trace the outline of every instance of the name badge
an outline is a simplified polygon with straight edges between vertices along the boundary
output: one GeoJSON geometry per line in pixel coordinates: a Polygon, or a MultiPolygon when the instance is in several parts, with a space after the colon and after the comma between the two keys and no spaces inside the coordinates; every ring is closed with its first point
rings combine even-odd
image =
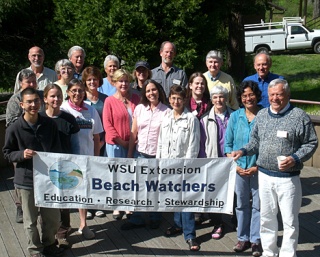
{"type": "Polygon", "coordinates": [[[173,84],[180,85],[181,85],[181,81],[177,79],[173,79],[173,84]]]}
{"type": "Polygon", "coordinates": [[[286,131],[277,131],[277,137],[282,138],[287,138],[288,136],[288,132],[286,131]]]}

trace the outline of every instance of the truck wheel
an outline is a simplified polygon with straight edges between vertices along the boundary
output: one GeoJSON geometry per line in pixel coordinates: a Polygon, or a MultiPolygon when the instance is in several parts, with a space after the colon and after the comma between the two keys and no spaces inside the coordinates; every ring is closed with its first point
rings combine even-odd
{"type": "Polygon", "coordinates": [[[313,49],[316,54],[320,54],[320,41],[318,41],[318,43],[317,41],[313,47],[313,49]]]}
{"type": "Polygon", "coordinates": [[[269,49],[267,47],[263,46],[259,47],[256,49],[256,54],[261,53],[269,53],[269,49]]]}

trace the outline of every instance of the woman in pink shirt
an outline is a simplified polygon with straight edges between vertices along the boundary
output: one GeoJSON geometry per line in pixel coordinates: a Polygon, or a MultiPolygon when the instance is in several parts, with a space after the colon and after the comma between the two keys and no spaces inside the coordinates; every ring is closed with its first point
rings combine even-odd
{"type": "MultiPolygon", "coordinates": [[[[106,138],[106,153],[108,157],[117,158],[121,157],[126,158],[128,154],[129,141],[132,123],[132,117],[135,107],[140,102],[140,97],[130,91],[130,86],[131,76],[129,72],[123,69],[118,69],[113,75],[112,79],[116,89],[116,93],[113,95],[108,97],[105,101],[102,114],[103,125],[106,133],[105,140],[106,138]]],[[[123,212],[116,210],[113,213],[114,219],[120,220],[123,216],[123,212]]],[[[130,212],[126,213],[130,215],[130,212]]]]}
{"type": "MultiPolygon", "coordinates": [[[[141,101],[134,111],[134,116],[129,145],[128,157],[130,158],[134,157],[143,158],[155,158],[157,149],[158,138],[161,124],[164,116],[169,108],[165,105],[166,101],[166,98],[163,90],[160,84],[151,79],[147,79],[143,85],[141,92],[141,101]]],[[[140,212],[134,212],[129,222],[126,223],[121,226],[122,231],[145,226],[144,214],[140,212]]],[[[149,216],[150,218],[150,228],[155,229],[159,227],[161,218],[161,212],[151,212],[149,216]]]]}

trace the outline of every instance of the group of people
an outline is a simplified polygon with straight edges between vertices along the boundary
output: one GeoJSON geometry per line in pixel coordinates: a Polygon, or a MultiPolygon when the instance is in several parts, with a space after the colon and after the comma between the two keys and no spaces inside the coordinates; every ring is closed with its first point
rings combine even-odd
{"type": "MultiPolygon", "coordinates": [[[[231,157],[237,162],[235,192],[238,242],[233,248],[237,253],[252,248],[252,256],[296,256],[299,229],[298,216],[301,200],[301,188],[299,176],[304,161],[311,157],[318,145],[317,137],[309,117],[301,110],[290,104],[290,89],[288,83],[281,76],[271,73],[271,57],[266,53],[260,53],[254,57],[254,67],[257,73],[247,77],[237,88],[231,76],[220,70],[223,63],[223,57],[221,51],[213,50],[206,55],[207,73],[194,72],[188,80],[185,72],[172,64],[176,54],[176,47],[172,42],[166,41],[160,45],[161,65],[151,70],[147,61],[138,61],[132,74],[120,67],[119,58],[110,54],[104,60],[105,79],[97,67],[91,66],[84,67],[85,50],[77,45],[68,50],[68,59],[59,60],[56,64],[55,72],[43,66],[44,54],[42,48],[34,47],[29,50],[30,67],[18,72],[15,93],[10,99],[7,106],[7,127],[5,143],[3,150],[5,157],[15,165],[14,185],[16,190],[17,222],[23,222],[29,241],[28,249],[31,256],[40,257],[48,255],[61,256],[63,248],[71,247],[67,239],[71,228],[69,209],[40,208],[42,227],[41,238],[37,226],[38,210],[34,202],[32,157],[38,151],[124,158],[204,158],[231,157]],[[278,225],[277,220],[278,207],[282,214],[284,226],[283,243],[279,251],[277,244],[278,225]],[[287,156],[278,166],[277,159],[280,155],[287,156]]],[[[177,212],[174,216],[174,225],[165,231],[166,237],[182,233],[191,251],[201,250],[196,238],[196,224],[203,222],[203,213],[177,212]]],[[[117,221],[127,216],[127,221],[120,229],[127,230],[146,226],[144,213],[114,210],[113,216],[117,221]]],[[[87,225],[86,219],[105,216],[104,210],[93,210],[79,209],[80,223],[78,233],[90,240],[96,235],[87,225]]],[[[213,224],[212,239],[220,239],[224,233],[223,215],[216,213],[209,216],[213,224]]],[[[161,212],[149,212],[150,228],[158,229],[161,221],[161,212]]]]}

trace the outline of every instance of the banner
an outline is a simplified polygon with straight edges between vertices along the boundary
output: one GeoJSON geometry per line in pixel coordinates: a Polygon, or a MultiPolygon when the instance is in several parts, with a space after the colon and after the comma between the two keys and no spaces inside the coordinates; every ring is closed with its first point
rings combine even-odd
{"type": "Polygon", "coordinates": [[[230,158],[186,159],[143,159],[113,158],[38,152],[33,158],[35,201],[37,207],[65,208],[104,209],[112,210],[178,212],[182,211],[195,212],[211,212],[232,214],[234,190],[235,185],[236,163],[230,158]]]}

